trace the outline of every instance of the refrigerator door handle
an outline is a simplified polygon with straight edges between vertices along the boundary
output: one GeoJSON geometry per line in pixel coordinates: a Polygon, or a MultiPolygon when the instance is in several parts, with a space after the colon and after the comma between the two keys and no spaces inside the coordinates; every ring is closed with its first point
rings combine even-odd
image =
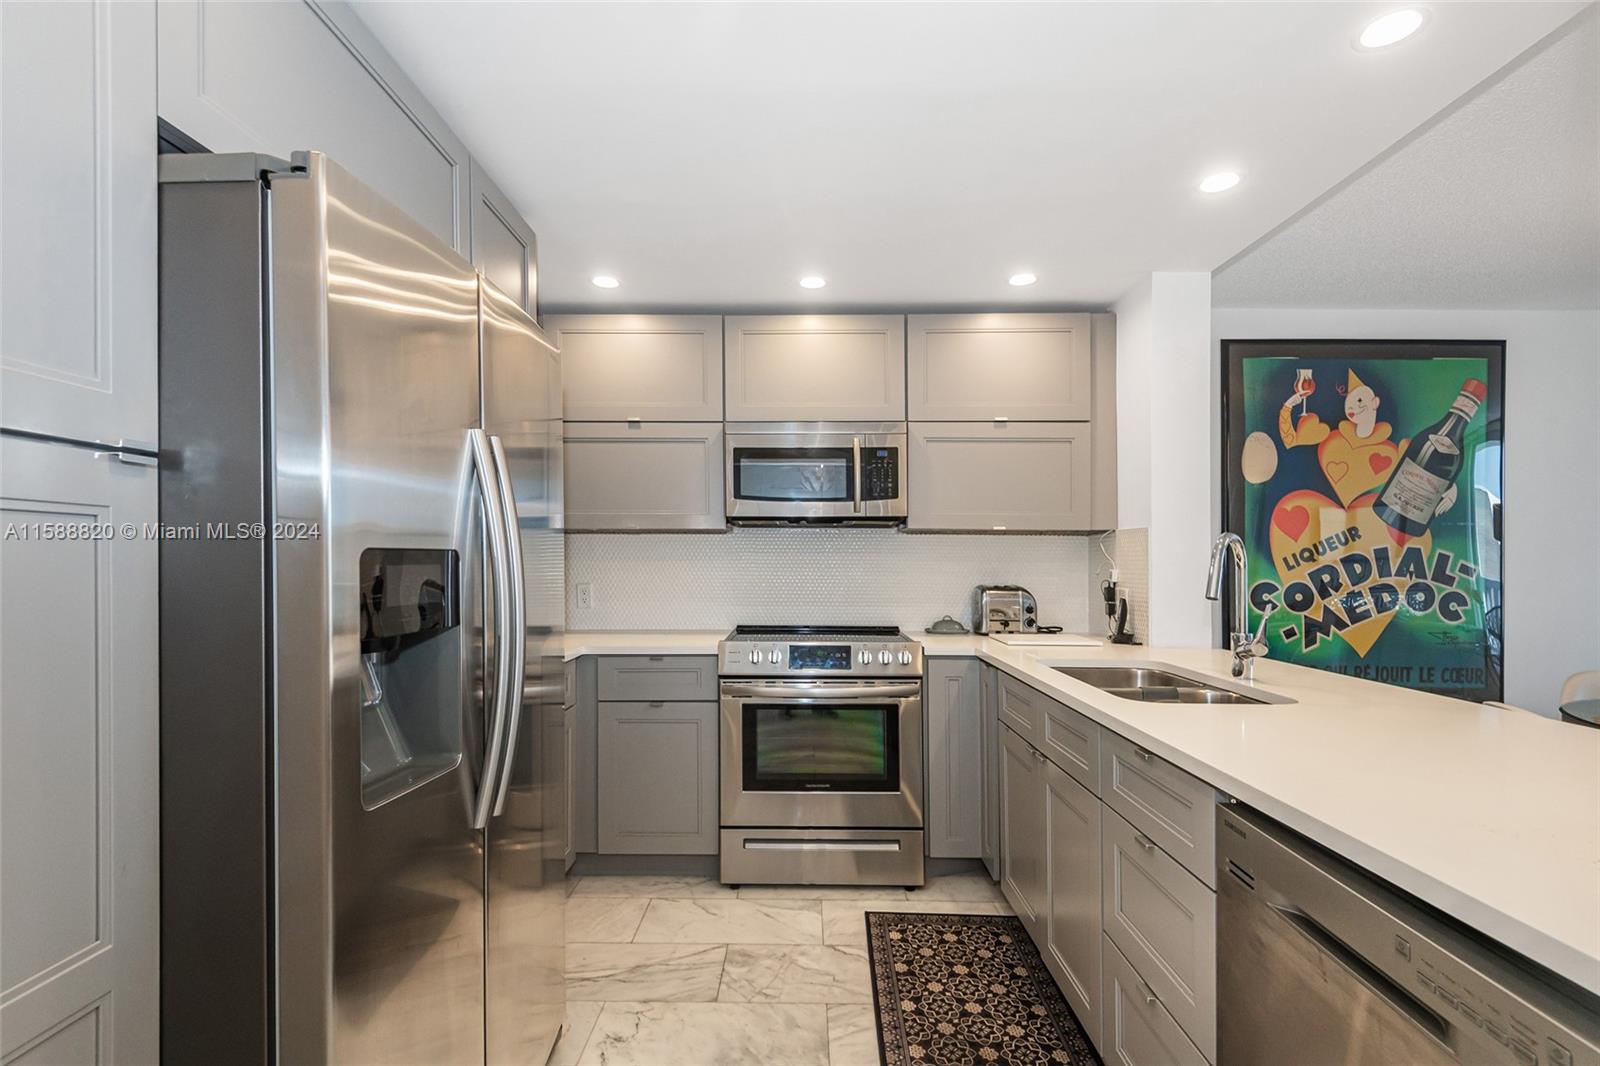
{"type": "Polygon", "coordinates": [[[490,693],[490,719],[486,733],[487,746],[483,759],[478,790],[473,802],[472,825],[476,830],[487,827],[498,781],[497,771],[501,762],[510,683],[510,650],[507,645],[511,602],[508,541],[498,476],[487,435],[479,427],[468,430],[474,472],[483,507],[484,523],[489,543],[490,569],[494,586],[495,618],[495,656],[493,685],[485,685],[486,696],[490,693]]]}
{"type": "Polygon", "coordinates": [[[526,597],[520,529],[514,487],[502,440],[497,436],[490,436],[489,441],[499,483],[503,520],[507,533],[508,580],[510,593],[511,621],[503,630],[510,655],[509,679],[505,733],[493,815],[498,816],[502,812],[511,776],[521,712],[526,663],[526,597]]]}

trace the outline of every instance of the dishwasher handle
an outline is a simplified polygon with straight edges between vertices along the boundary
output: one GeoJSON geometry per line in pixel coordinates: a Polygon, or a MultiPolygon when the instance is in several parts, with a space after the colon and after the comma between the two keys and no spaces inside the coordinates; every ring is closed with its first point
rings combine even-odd
{"type": "Polygon", "coordinates": [[[1268,906],[1293,929],[1372,992],[1445,1048],[1453,1050],[1449,1039],[1450,1025],[1447,1021],[1310,916],[1299,909],[1266,900],[1268,906]]]}

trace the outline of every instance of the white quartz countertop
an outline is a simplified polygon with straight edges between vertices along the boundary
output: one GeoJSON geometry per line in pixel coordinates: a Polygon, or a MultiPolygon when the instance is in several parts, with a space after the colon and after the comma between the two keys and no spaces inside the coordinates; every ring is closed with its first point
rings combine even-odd
{"type": "MultiPolygon", "coordinates": [[[[916,634],[928,657],[981,657],[1091,718],[1596,994],[1600,994],[1600,730],[1267,660],[1258,662],[1254,683],[1233,682],[1225,650],[1132,647],[1010,647],[980,636],[916,634]],[[1121,699],[1053,670],[1052,665],[1112,663],[1167,663],[1183,672],[1205,674],[1224,687],[1247,688],[1295,702],[1246,705],[1149,704],[1121,699]]],[[[723,632],[677,633],[568,633],[566,657],[590,654],[714,654],[723,632]]]]}

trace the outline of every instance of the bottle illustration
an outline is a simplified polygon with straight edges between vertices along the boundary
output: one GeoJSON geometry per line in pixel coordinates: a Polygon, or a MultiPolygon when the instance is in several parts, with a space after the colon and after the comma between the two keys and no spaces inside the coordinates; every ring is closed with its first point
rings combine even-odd
{"type": "Polygon", "coordinates": [[[1463,434],[1487,395],[1485,383],[1475,379],[1468,379],[1444,416],[1435,423],[1413,437],[1392,474],[1379,493],[1373,508],[1375,514],[1393,529],[1409,537],[1422,536],[1438,513],[1448,509],[1448,502],[1441,506],[1448,492],[1453,503],[1455,480],[1461,468],[1463,434]]]}

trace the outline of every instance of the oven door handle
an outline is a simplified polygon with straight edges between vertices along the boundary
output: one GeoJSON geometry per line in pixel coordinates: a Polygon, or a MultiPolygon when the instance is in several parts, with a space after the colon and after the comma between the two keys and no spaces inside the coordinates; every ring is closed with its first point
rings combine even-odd
{"type": "Polygon", "coordinates": [[[900,683],[875,683],[849,684],[827,683],[808,684],[797,682],[756,683],[723,682],[720,690],[723,697],[793,700],[860,699],[887,699],[917,697],[922,693],[919,681],[900,683]]]}

